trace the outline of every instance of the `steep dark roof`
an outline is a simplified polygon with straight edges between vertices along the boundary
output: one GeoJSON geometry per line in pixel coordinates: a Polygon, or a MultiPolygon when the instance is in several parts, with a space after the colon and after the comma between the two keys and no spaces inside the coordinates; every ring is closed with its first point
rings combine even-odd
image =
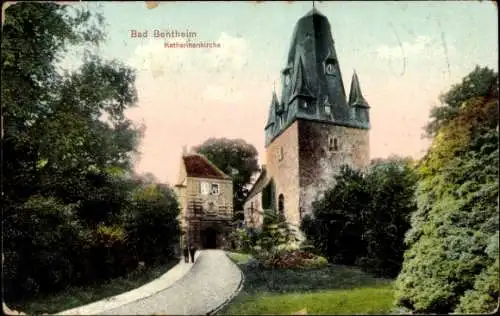
{"type": "MultiPolygon", "coordinates": [[[[284,79],[282,83],[280,99],[285,106],[281,115],[284,119],[284,125],[267,124],[265,128],[265,143],[266,147],[297,119],[306,120],[363,129],[369,129],[365,124],[352,116],[352,112],[347,100],[338,59],[332,34],[331,26],[327,17],[314,8],[297,21],[292,36],[285,67],[282,72],[284,79]]],[[[356,92],[358,106],[366,106],[360,98],[361,94],[356,92]]],[[[268,122],[272,119],[273,112],[270,111],[268,122]]],[[[359,91],[359,82],[354,91],[359,91]]]]}
{"type": "Polygon", "coordinates": [[[231,178],[223,172],[210,162],[207,158],[202,155],[198,154],[189,154],[182,157],[185,166],[186,172],[188,177],[207,178],[218,179],[222,179],[226,180],[231,178]]]}
{"type": "Polygon", "coordinates": [[[273,91],[271,103],[269,108],[268,121],[265,127],[266,128],[276,123],[275,113],[277,110],[279,106],[279,102],[275,91],[273,91]]]}
{"type": "Polygon", "coordinates": [[[355,71],[354,71],[351,83],[351,85],[349,97],[349,105],[354,106],[365,108],[369,108],[369,106],[367,102],[364,98],[362,94],[360,86],[358,77],[355,71]]]}

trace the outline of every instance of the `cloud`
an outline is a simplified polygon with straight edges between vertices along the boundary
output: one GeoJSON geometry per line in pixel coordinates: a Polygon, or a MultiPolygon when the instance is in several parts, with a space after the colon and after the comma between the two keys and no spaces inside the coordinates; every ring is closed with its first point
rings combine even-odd
{"type": "Polygon", "coordinates": [[[405,42],[392,46],[384,45],[378,46],[375,50],[379,58],[387,60],[412,57],[429,58],[440,58],[445,57],[446,49],[448,52],[454,51],[454,47],[449,45],[445,49],[445,44],[442,42],[427,36],[418,36],[411,42],[405,42]]]}
{"type": "Polygon", "coordinates": [[[218,71],[224,71],[224,69],[229,69],[232,71],[240,71],[247,63],[247,45],[245,40],[240,37],[233,37],[223,32],[217,41],[221,46],[221,48],[213,49],[210,54],[206,55],[208,61],[209,61],[208,65],[214,70],[218,71]]]}

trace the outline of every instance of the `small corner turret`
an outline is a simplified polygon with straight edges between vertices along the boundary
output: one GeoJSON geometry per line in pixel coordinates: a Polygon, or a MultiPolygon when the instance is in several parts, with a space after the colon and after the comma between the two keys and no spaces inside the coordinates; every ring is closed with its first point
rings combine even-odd
{"type": "Polygon", "coordinates": [[[351,82],[351,86],[349,96],[349,101],[348,103],[351,108],[351,119],[358,124],[365,128],[369,128],[370,124],[369,111],[370,107],[368,103],[362,94],[360,86],[358,77],[356,71],[354,70],[351,82]]]}

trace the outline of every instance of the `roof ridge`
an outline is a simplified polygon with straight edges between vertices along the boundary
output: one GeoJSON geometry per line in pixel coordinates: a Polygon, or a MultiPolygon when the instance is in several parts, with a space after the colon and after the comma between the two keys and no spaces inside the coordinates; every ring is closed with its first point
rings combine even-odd
{"type": "Polygon", "coordinates": [[[186,155],[183,157],[196,156],[197,156],[201,158],[211,167],[224,178],[229,179],[231,179],[231,177],[225,173],[220,169],[203,154],[197,152],[193,152],[186,155]]]}

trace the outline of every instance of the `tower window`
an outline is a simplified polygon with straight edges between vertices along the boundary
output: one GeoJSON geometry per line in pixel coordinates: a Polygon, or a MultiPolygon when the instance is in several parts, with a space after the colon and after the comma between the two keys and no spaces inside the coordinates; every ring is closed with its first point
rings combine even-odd
{"type": "Polygon", "coordinates": [[[284,215],[284,195],[282,194],[279,195],[278,204],[278,210],[280,215],[284,215]]]}
{"type": "Polygon", "coordinates": [[[338,147],[338,142],[337,138],[331,138],[330,136],[328,144],[329,148],[329,151],[338,151],[339,145],[338,147]]]}
{"type": "Polygon", "coordinates": [[[278,158],[279,161],[283,160],[283,147],[279,147],[278,150],[277,154],[278,158]]]}
{"type": "Polygon", "coordinates": [[[325,105],[325,113],[329,115],[331,114],[331,109],[329,105],[325,105]]]}

